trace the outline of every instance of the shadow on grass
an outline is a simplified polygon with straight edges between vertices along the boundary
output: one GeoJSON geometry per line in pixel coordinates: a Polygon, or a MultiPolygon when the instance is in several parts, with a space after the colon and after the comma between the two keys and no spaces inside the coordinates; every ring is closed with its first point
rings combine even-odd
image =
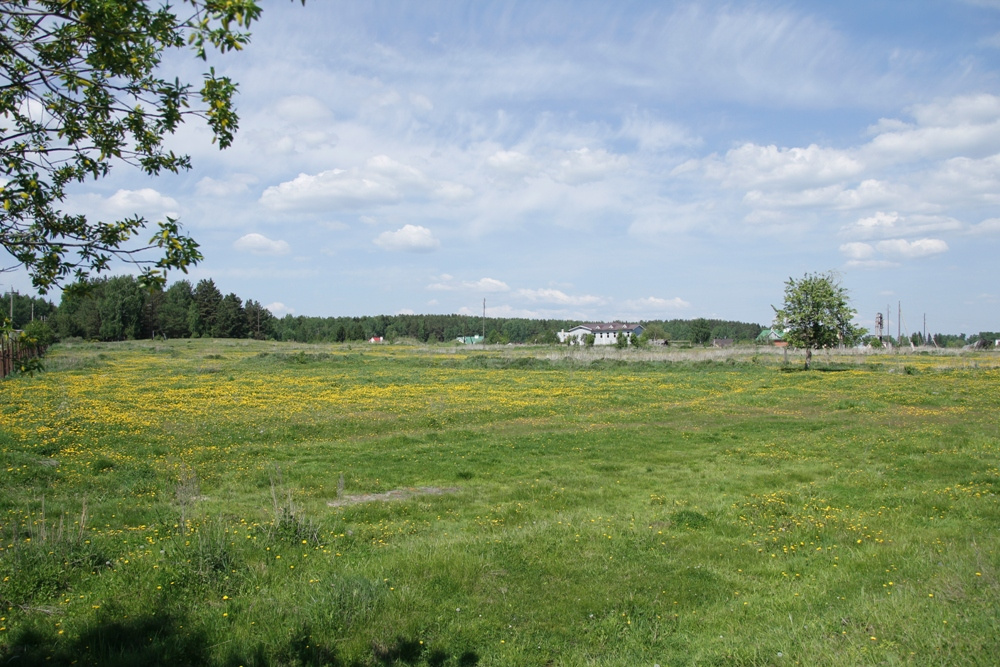
{"type": "Polygon", "coordinates": [[[778,369],[780,373],[802,373],[817,372],[826,373],[843,372],[851,370],[856,370],[858,366],[839,365],[821,366],[813,365],[811,368],[807,369],[800,365],[788,366],[783,366],[778,369]]]}
{"type": "Polygon", "coordinates": [[[0,649],[0,663],[23,665],[96,665],[112,667],[138,665],[149,667],[164,665],[191,665],[208,664],[208,647],[203,633],[184,629],[169,614],[147,616],[125,622],[116,621],[99,623],[81,633],[77,640],[61,641],[50,633],[34,628],[26,628],[16,633],[7,646],[0,649]]]}
{"type": "Polygon", "coordinates": [[[59,639],[51,629],[27,628],[17,631],[6,646],[0,647],[0,664],[31,666],[93,665],[103,667],[215,666],[219,667],[289,665],[303,666],[360,667],[369,665],[413,665],[475,667],[481,659],[475,652],[452,653],[439,649],[427,651],[421,641],[399,638],[389,645],[373,641],[371,657],[366,660],[346,662],[340,658],[332,645],[320,641],[307,629],[299,633],[284,645],[277,647],[258,646],[247,650],[231,649],[225,658],[213,657],[214,646],[203,632],[186,628],[169,614],[153,614],[124,622],[114,621],[97,623],[72,640],[59,639]]]}
{"type": "Polygon", "coordinates": [[[449,663],[452,656],[447,652],[440,649],[433,649],[425,654],[424,645],[417,640],[408,640],[404,638],[398,638],[391,645],[373,644],[374,657],[378,665],[416,665],[425,664],[431,667],[441,667],[447,663],[456,664],[460,667],[474,667],[479,664],[480,657],[473,651],[467,651],[455,657],[455,662],[449,663]]]}

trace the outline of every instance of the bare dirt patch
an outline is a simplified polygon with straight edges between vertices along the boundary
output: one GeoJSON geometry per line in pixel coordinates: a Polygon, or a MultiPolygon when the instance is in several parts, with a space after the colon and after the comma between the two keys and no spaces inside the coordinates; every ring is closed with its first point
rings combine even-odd
{"type": "Polygon", "coordinates": [[[331,507],[345,506],[368,502],[385,502],[409,499],[416,496],[429,495],[441,495],[459,492],[458,487],[410,487],[402,489],[396,489],[381,493],[353,495],[345,495],[327,503],[331,507]]]}

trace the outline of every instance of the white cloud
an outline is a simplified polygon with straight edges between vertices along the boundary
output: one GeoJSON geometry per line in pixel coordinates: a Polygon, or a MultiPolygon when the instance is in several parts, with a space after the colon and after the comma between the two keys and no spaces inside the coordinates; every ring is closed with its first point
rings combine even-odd
{"type": "Polygon", "coordinates": [[[234,248],[240,251],[261,255],[284,255],[290,253],[291,249],[288,243],[282,240],[272,240],[258,233],[249,233],[236,240],[233,244],[234,248]]]}
{"type": "Polygon", "coordinates": [[[465,185],[453,182],[446,182],[444,181],[437,184],[432,194],[435,198],[449,202],[459,202],[471,199],[475,194],[473,190],[465,185]]]}
{"type": "Polygon", "coordinates": [[[439,291],[456,291],[461,290],[492,293],[507,292],[511,288],[504,282],[496,279],[485,277],[477,281],[469,281],[455,282],[452,276],[447,274],[443,274],[437,278],[435,282],[427,286],[427,289],[439,291]]]}
{"type": "Polygon", "coordinates": [[[488,292],[505,292],[510,290],[509,286],[502,281],[491,278],[483,278],[474,283],[468,284],[469,288],[477,291],[488,292]]]}
{"type": "Polygon", "coordinates": [[[973,226],[970,231],[974,234],[995,234],[1000,233],[1000,218],[990,218],[979,223],[973,226]]]}
{"type": "Polygon", "coordinates": [[[893,255],[905,258],[919,258],[942,253],[948,251],[948,245],[944,240],[925,238],[910,242],[904,239],[890,239],[881,241],[876,244],[876,249],[887,255],[893,255]]]}
{"type": "Polygon", "coordinates": [[[815,145],[783,147],[746,142],[725,153],[683,163],[673,169],[672,175],[689,179],[703,176],[709,188],[716,182],[725,190],[742,192],[741,205],[751,211],[744,219],[754,220],[766,211],[805,211],[815,216],[815,222],[840,218],[845,211],[864,211],[856,223],[843,227],[841,231],[864,238],[939,233],[967,228],[958,211],[1000,205],[1000,96],[984,94],[946,98],[908,108],[912,123],[896,118],[883,118],[869,128],[871,140],[841,149],[815,145]]]}
{"type": "Polygon", "coordinates": [[[909,112],[917,122],[913,124],[884,119],[874,128],[877,133],[861,150],[873,162],[890,163],[928,158],[948,158],[962,156],[985,156],[1000,150],[1000,97],[986,94],[969,96],[959,96],[913,106],[909,112]]]}
{"type": "Polygon", "coordinates": [[[358,207],[366,205],[391,203],[399,200],[401,195],[395,185],[389,182],[377,180],[367,177],[358,170],[333,169],[313,175],[302,173],[294,179],[266,189],[260,199],[261,203],[266,207],[277,210],[308,209],[324,209],[328,207],[358,207]]]}
{"type": "Polygon", "coordinates": [[[852,232],[866,238],[894,231],[897,223],[902,219],[898,212],[888,212],[878,211],[873,215],[864,217],[859,219],[848,228],[852,232]]]}
{"type": "Polygon", "coordinates": [[[648,114],[631,114],[624,122],[619,135],[623,138],[635,141],[640,151],[661,151],[678,147],[689,147],[698,145],[702,142],[695,137],[684,127],[658,119],[648,114]]]}
{"type": "Polygon", "coordinates": [[[861,260],[866,260],[872,257],[875,253],[875,249],[871,244],[860,242],[849,242],[841,245],[839,249],[843,253],[849,258],[856,261],[861,260]]]}
{"type": "Polygon", "coordinates": [[[429,98],[421,94],[415,93],[410,93],[409,97],[410,105],[421,111],[428,112],[433,110],[434,106],[429,98]]]}
{"type": "MultiPolygon", "coordinates": [[[[508,304],[489,304],[487,308],[487,316],[493,318],[515,318],[538,319],[549,319],[554,318],[565,319],[573,319],[574,316],[569,316],[563,311],[535,310],[515,307],[508,304]]],[[[482,315],[482,310],[462,306],[458,310],[458,314],[477,317],[482,315]]],[[[576,319],[584,319],[577,315],[576,319]]]]}
{"type": "Polygon", "coordinates": [[[176,219],[181,218],[180,205],[176,199],[151,188],[141,188],[137,189],[120,189],[107,197],[92,193],[72,194],[66,198],[63,209],[66,213],[82,214],[99,219],[121,219],[137,215],[152,223],[163,221],[168,217],[176,219]]]}
{"type": "Polygon", "coordinates": [[[948,216],[912,214],[903,216],[897,212],[888,213],[880,211],[873,215],[864,217],[845,227],[840,231],[844,235],[866,239],[891,236],[912,236],[937,232],[956,231],[966,227],[960,221],[948,216]]]}
{"type": "Polygon", "coordinates": [[[202,196],[221,198],[244,194],[248,192],[251,185],[257,182],[257,177],[247,174],[237,174],[221,181],[207,176],[201,179],[196,186],[196,193],[202,196]]]}
{"type": "Polygon", "coordinates": [[[332,115],[329,107],[313,95],[291,95],[278,100],[274,106],[274,112],[286,120],[296,124],[328,122],[332,115]]]}
{"type": "Polygon", "coordinates": [[[930,103],[915,105],[910,112],[920,125],[927,126],[950,126],[970,124],[994,124],[1000,117],[1000,96],[988,94],[977,94],[940,99],[930,103]]]}
{"type": "Polygon", "coordinates": [[[294,314],[295,310],[287,306],[281,302],[272,302],[264,307],[276,317],[282,317],[288,314],[294,314]]]}
{"type": "Polygon", "coordinates": [[[520,297],[532,302],[548,303],[577,306],[602,304],[607,301],[601,297],[590,295],[570,296],[558,289],[546,288],[540,289],[520,289],[515,293],[520,297]]]}
{"type": "MultiPolygon", "coordinates": [[[[857,176],[864,172],[864,164],[845,151],[820,147],[815,144],[804,147],[780,148],[774,145],[763,146],[751,143],[746,143],[727,152],[722,159],[712,156],[703,161],[704,172],[708,178],[720,181],[723,185],[752,188],[764,185],[781,188],[799,188],[837,183],[857,176]]],[[[682,165],[686,170],[690,167],[682,165]]]]}
{"type": "Polygon", "coordinates": [[[864,147],[864,151],[872,160],[891,163],[929,158],[944,158],[961,154],[981,156],[1000,149],[1000,119],[991,123],[920,127],[894,132],[885,132],[873,138],[869,145],[864,147]]]}
{"type": "Polygon", "coordinates": [[[429,178],[420,170],[392,159],[385,155],[377,155],[367,160],[364,166],[347,169],[332,169],[313,174],[302,173],[293,179],[267,188],[262,195],[260,201],[263,205],[274,210],[299,210],[308,209],[325,210],[332,207],[355,208],[392,204],[407,198],[418,198],[435,197],[447,200],[457,200],[468,198],[472,193],[468,187],[449,181],[436,181],[429,178]]]}
{"type": "Polygon", "coordinates": [[[680,297],[676,297],[669,299],[651,296],[649,297],[628,300],[624,302],[624,307],[631,312],[637,312],[645,314],[681,310],[689,308],[691,304],[680,297]]]}
{"type": "Polygon", "coordinates": [[[429,252],[438,248],[440,244],[429,229],[422,226],[408,224],[394,232],[385,231],[372,241],[378,246],[388,251],[429,252]]]}
{"type": "Polygon", "coordinates": [[[628,165],[628,159],[624,156],[612,154],[602,149],[592,151],[588,148],[582,148],[577,150],[566,153],[559,163],[554,176],[557,181],[571,185],[579,185],[602,180],[607,174],[626,169],[628,165]]]}
{"type": "Polygon", "coordinates": [[[179,208],[177,201],[171,197],[166,196],[151,188],[143,188],[138,190],[129,190],[123,189],[119,190],[106,200],[105,209],[116,215],[126,215],[137,213],[153,217],[164,215],[170,215],[179,208]]]}
{"type": "Polygon", "coordinates": [[[865,179],[852,189],[842,184],[835,184],[819,188],[810,188],[795,190],[752,190],[747,192],[743,199],[745,205],[758,209],[808,208],[835,211],[861,210],[907,203],[912,203],[917,198],[904,186],[874,179],[865,179]]]}
{"type": "Polygon", "coordinates": [[[509,151],[501,150],[489,156],[486,161],[487,165],[493,169],[507,174],[516,175],[523,175],[533,170],[533,161],[526,155],[517,151],[509,151]]]}

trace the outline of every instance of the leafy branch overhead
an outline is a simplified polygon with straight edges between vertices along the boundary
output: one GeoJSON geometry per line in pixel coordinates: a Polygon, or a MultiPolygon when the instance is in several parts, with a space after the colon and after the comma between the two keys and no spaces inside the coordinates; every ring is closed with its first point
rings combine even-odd
{"type": "Polygon", "coordinates": [[[140,266],[146,283],[163,285],[167,269],[185,270],[202,259],[196,241],[183,233],[176,219],[160,220],[152,237],[140,236],[149,223],[139,215],[105,222],[61,211],[69,185],[104,178],[116,164],[127,164],[151,175],[190,169],[190,157],[170,151],[163,143],[191,115],[203,119],[213,132],[213,142],[226,149],[232,142],[239,123],[233,103],[236,84],[209,67],[196,91],[191,84],[165,76],[160,67],[166,51],[190,47],[196,57],[206,61],[211,50],[222,53],[240,49],[250,41],[249,27],[262,13],[256,0],[185,0],[174,7],[142,0],[2,0],[0,8],[0,244],[17,262],[6,269],[26,266],[36,287],[43,292],[67,280],[81,280],[107,269],[114,258],[140,266]]]}

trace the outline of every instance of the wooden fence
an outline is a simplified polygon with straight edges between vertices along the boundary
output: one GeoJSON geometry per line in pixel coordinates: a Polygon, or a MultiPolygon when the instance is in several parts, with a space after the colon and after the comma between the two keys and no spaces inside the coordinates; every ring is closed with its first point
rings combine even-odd
{"type": "Polygon", "coordinates": [[[19,334],[10,335],[6,333],[0,333],[0,379],[4,378],[18,368],[22,360],[40,357],[45,353],[44,347],[32,344],[26,344],[19,339],[19,334]]]}

